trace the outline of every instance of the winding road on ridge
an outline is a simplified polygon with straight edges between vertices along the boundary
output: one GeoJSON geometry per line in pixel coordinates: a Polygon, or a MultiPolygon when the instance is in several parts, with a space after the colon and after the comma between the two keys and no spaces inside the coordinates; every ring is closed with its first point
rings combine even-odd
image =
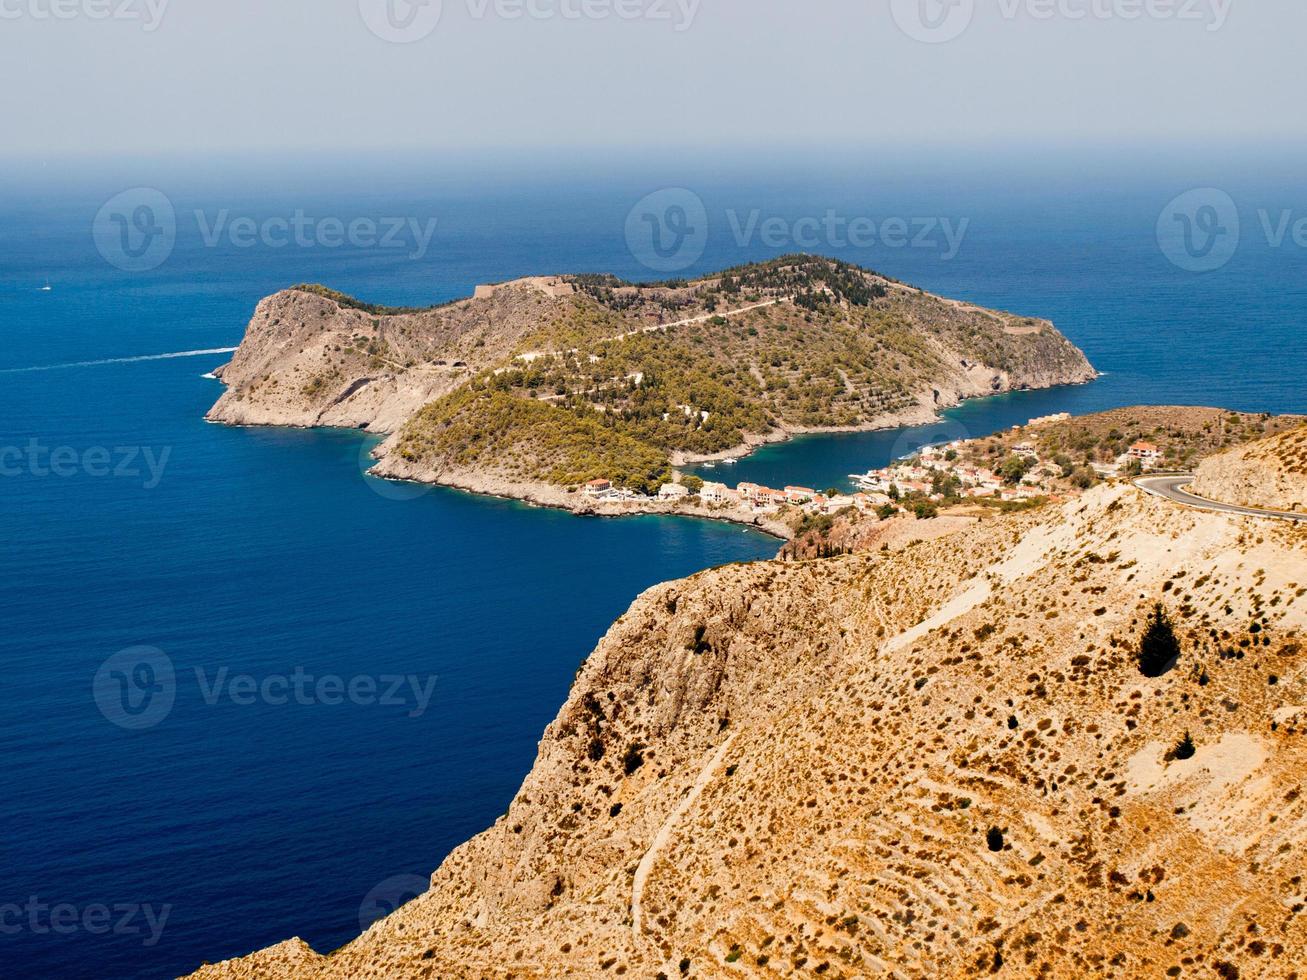
{"type": "Polygon", "coordinates": [[[1183,489],[1194,481],[1194,475],[1175,475],[1144,478],[1135,481],[1136,486],[1148,493],[1182,505],[1208,511],[1236,515],[1285,520],[1298,523],[1307,523],[1307,513],[1296,513],[1244,507],[1222,503],[1197,496],[1183,489]]]}
{"type": "MultiPolygon", "coordinates": [[[[672,322],[644,326],[637,329],[600,340],[598,344],[618,342],[630,338],[657,332],[665,332],[676,327],[702,323],[718,318],[727,319],[735,317],[760,309],[791,301],[793,297],[786,297],[775,298],[736,309],[722,312],[712,312],[672,322]]],[[[516,355],[514,360],[531,363],[542,358],[562,356],[579,353],[578,349],[573,348],[566,351],[532,351],[516,355]]],[[[505,370],[501,368],[497,374],[505,370]]]]}

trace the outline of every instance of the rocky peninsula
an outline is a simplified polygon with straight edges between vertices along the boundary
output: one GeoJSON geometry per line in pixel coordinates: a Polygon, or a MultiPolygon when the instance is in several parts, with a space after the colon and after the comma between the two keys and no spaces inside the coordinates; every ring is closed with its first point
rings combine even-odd
{"type": "Polygon", "coordinates": [[[792,256],[690,282],[632,284],[604,276],[536,277],[480,288],[468,299],[426,309],[382,309],[315,285],[291,288],[261,301],[236,354],[217,374],[228,388],[207,417],[225,424],[352,427],[384,435],[373,474],[507,496],[582,513],[685,513],[751,524],[785,537],[789,529],[738,500],[713,503],[661,489],[680,480],[676,468],[698,460],[736,457],[799,432],[848,431],[922,423],[966,398],[1088,381],[1097,375],[1083,354],[1047,321],[984,309],[938,297],[863,269],[820,257],[792,256]],[[615,494],[599,501],[584,491],[593,481],[608,482],[615,494]]]}

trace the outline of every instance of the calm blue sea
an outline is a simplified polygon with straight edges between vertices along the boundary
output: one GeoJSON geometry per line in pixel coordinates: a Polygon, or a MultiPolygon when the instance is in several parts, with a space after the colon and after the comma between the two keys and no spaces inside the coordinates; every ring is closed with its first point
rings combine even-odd
{"type": "Polygon", "coordinates": [[[204,375],[226,359],[220,354],[122,362],[114,359],[234,347],[258,298],[296,281],[318,280],[379,303],[424,303],[461,296],[478,283],[553,271],[610,271],[636,280],[656,277],[632,255],[625,233],[632,204],[662,187],[689,187],[704,203],[711,230],[690,274],[794,250],[806,242],[736,238],[732,224],[822,216],[968,219],[968,233],[954,258],[933,247],[811,245],[947,295],[1052,318],[1108,376],[1092,385],[970,403],[928,430],[798,440],[739,463],[730,477],[826,486],[932,439],[981,434],[1035,415],[1146,402],[1204,403],[1268,412],[1305,411],[1307,250],[1261,242],[1257,208],[1307,210],[1304,183],[1246,172],[1078,180],[1035,174],[870,175],[851,170],[680,167],[642,177],[395,171],[373,167],[327,177],[292,169],[150,168],[30,174],[0,194],[0,817],[0,976],[165,977],[298,934],[325,951],[359,933],[361,907],[386,909],[506,808],[584,656],[642,589],[717,564],[770,557],[777,542],[732,526],[678,519],[589,520],[451,492],[393,488],[363,476],[369,439],[360,433],[230,429],[201,421],[222,388],[204,375]],[[1220,180],[1240,206],[1245,241],[1225,268],[1201,276],[1169,264],[1154,239],[1159,212],[1180,192],[1220,180]],[[202,232],[223,220],[292,218],[299,209],[309,218],[438,220],[428,251],[219,239],[211,246],[202,232]],[[159,268],[131,273],[106,262],[91,234],[98,210],[115,194],[141,184],[161,190],[178,213],[177,246],[159,268]],[[297,673],[356,685],[289,696],[297,673]],[[395,698],[383,698],[391,676],[406,680],[395,698]]]}

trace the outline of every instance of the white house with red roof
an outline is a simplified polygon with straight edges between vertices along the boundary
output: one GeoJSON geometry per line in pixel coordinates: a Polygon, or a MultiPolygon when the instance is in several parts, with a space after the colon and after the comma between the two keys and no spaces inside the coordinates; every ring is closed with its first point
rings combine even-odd
{"type": "Polygon", "coordinates": [[[1162,459],[1162,451],[1157,445],[1144,441],[1138,441],[1128,449],[1128,454],[1131,458],[1139,460],[1145,464],[1156,463],[1162,459]]]}

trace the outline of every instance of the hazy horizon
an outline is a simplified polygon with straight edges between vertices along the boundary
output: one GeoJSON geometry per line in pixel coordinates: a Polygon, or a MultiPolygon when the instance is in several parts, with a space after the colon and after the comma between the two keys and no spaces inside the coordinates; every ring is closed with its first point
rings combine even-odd
{"type": "Polygon", "coordinates": [[[1269,145],[1300,138],[1300,94],[1307,89],[1307,68],[1297,47],[1307,32],[1307,5],[1289,0],[1098,0],[884,0],[874,3],[839,0],[800,8],[782,0],[756,0],[746,8],[710,0],[289,0],[276,4],[237,0],[215,5],[166,0],[64,0],[53,17],[50,0],[6,0],[0,7],[0,117],[5,121],[5,156],[28,161],[104,155],[412,152],[420,154],[533,148],[547,154],[576,149],[704,148],[914,147],[1269,145]]]}
{"type": "Polygon", "coordinates": [[[1307,138],[1238,143],[1203,141],[1031,144],[959,144],[922,141],[914,144],[872,145],[835,141],[802,145],[716,147],[711,145],[649,148],[592,145],[558,148],[490,146],[449,151],[413,148],[366,148],[274,149],[140,153],[71,152],[23,153],[0,147],[0,163],[7,176],[0,197],[46,186],[105,188],[131,183],[172,182],[196,186],[273,186],[284,182],[295,190],[355,187],[361,179],[386,180],[388,189],[423,188],[444,182],[461,187],[584,179],[601,182],[655,180],[660,187],[676,179],[713,182],[747,178],[801,181],[806,178],[899,181],[1029,182],[1032,187],[1077,185],[1091,177],[1136,184],[1145,181],[1185,184],[1260,178],[1298,182],[1307,163],[1307,138]]]}

